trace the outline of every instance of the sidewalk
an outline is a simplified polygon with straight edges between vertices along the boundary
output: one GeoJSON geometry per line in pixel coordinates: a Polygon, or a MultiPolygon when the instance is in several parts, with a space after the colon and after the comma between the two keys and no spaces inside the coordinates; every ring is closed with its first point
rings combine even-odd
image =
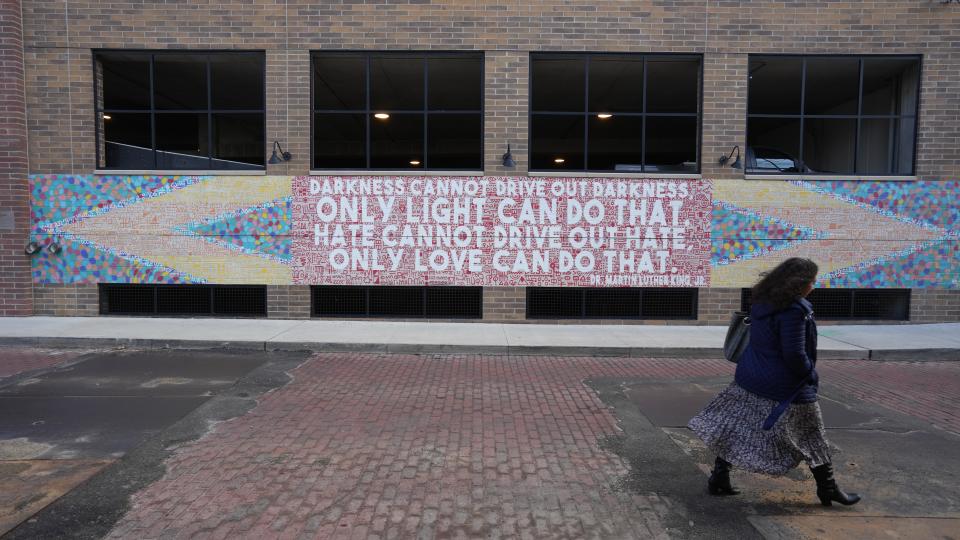
{"type": "MultiPolygon", "coordinates": [[[[21,318],[0,318],[0,344],[100,347],[117,345],[144,348],[227,348],[257,350],[307,350],[323,352],[458,353],[531,354],[609,356],[714,357],[721,355],[726,326],[505,324],[365,321],[100,317],[25,317],[21,318]]],[[[960,360],[960,323],[941,324],[820,326],[819,352],[822,358],[837,359],[909,360],[960,360]]]]}

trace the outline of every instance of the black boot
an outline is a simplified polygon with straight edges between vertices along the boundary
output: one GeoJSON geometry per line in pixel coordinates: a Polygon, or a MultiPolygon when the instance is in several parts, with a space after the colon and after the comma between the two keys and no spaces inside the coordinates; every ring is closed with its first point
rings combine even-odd
{"type": "Polygon", "coordinates": [[[834,478],[833,473],[832,465],[829,463],[810,468],[817,482],[817,495],[823,506],[831,506],[834,501],[846,505],[853,505],[860,501],[860,496],[855,493],[846,493],[839,488],[834,478]]]}
{"type": "Polygon", "coordinates": [[[731,464],[718,456],[715,461],[715,465],[708,480],[708,492],[712,495],[736,495],[741,492],[732,486],[730,480],[730,474],[731,464]]]}

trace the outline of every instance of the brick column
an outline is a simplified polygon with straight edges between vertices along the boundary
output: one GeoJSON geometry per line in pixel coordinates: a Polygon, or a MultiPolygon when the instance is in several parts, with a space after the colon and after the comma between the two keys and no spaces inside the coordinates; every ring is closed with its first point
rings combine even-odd
{"type": "Polygon", "coordinates": [[[0,316],[20,316],[31,315],[33,310],[30,261],[23,249],[29,238],[29,212],[30,198],[28,182],[27,142],[21,6],[20,0],[6,0],[0,4],[0,269],[0,316]]]}
{"type": "Polygon", "coordinates": [[[483,296],[483,320],[487,322],[500,322],[523,321],[526,315],[526,289],[522,287],[484,287],[483,296]]]}

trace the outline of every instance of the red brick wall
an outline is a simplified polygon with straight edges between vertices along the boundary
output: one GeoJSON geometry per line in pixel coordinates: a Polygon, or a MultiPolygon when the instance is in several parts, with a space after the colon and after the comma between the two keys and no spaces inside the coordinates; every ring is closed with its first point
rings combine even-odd
{"type": "Polygon", "coordinates": [[[23,250],[29,235],[29,204],[26,119],[21,9],[19,0],[4,0],[0,5],[0,270],[0,316],[29,315],[33,309],[31,283],[30,260],[23,250]]]}

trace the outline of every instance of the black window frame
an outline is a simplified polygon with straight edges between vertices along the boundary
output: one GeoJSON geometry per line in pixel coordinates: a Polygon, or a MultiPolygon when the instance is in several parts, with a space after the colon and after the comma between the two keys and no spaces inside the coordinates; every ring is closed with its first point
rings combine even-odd
{"type": "Polygon", "coordinates": [[[748,55],[747,96],[744,132],[744,140],[749,148],[749,123],[752,118],[799,118],[799,152],[795,159],[806,167],[803,156],[804,124],[805,118],[831,119],[850,119],[856,121],[856,131],[853,156],[853,173],[794,172],[776,172],[749,168],[745,162],[744,171],[746,175],[802,176],[806,177],[829,176],[848,176],[893,177],[916,176],[918,151],[919,119],[923,85],[923,54],[751,54],[748,55]],[[863,102],[864,60],[885,59],[917,59],[918,70],[915,107],[912,115],[907,114],[889,115],[863,114],[863,102]],[[805,114],[807,60],[822,58],[851,59],[858,59],[858,74],[859,86],[857,100],[857,114],[837,115],[805,114]],[[910,174],[892,173],[856,173],[860,151],[860,131],[864,119],[882,119],[899,120],[905,118],[912,118],[914,122],[911,167],[910,174]],[[774,114],[750,113],[750,65],[752,61],[764,58],[801,59],[800,114],[774,114]]]}
{"type": "Polygon", "coordinates": [[[170,171],[180,170],[157,166],[157,140],[156,117],[158,113],[206,113],[208,145],[207,166],[182,170],[223,171],[234,173],[238,171],[256,171],[265,172],[267,160],[265,150],[261,152],[262,162],[258,164],[248,164],[249,168],[226,169],[212,166],[214,148],[213,137],[214,125],[213,114],[262,114],[263,145],[267,144],[267,113],[266,51],[261,49],[253,50],[204,50],[182,49],[156,50],[144,49],[93,49],[92,54],[92,66],[94,78],[93,102],[96,137],[96,169],[105,171],[130,170],[130,167],[108,166],[100,150],[106,146],[102,114],[121,113],[150,114],[151,148],[154,166],[143,170],[170,171]],[[100,86],[97,82],[97,65],[100,55],[116,54],[149,56],[150,72],[150,87],[149,91],[150,107],[146,109],[107,109],[101,106],[100,86]],[[157,109],[155,101],[155,61],[158,56],[195,56],[206,56],[207,104],[206,109],[157,109]],[[259,109],[212,109],[211,56],[227,57],[232,56],[259,56],[262,68],[261,77],[262,102],[259,109]]]}
{"type": "Polygon", "coordinates": [[[309,99],[310,121],[310,171],[399,171],[417,173],[442,171],[461,172],[483,172],[485,165],[485,92],[486,74],[485,51],[370,51],[348,50],[311,50],[310,55],[310,92],[309,99]],[[398,169],[394,167],[372,167],[371,136],[371,119],[375,113],[420,114],[423,118],[423,161],[420,168],[398,169]],[[391,56],[421,58],[424,64],[424,93],[422,109],[371,109],[371,58],[391,56]],[[433,114],[475,114],[479,116],[480,124],[480,143],[479,168],[431,168],[429,161],[429,117],[433,114]],[[481,68],[480,77],[480,110],[449,110],[429,108],[429,59],[446,58],[466,58],[473,57],[479,59],[481,68]],[[315,156],[315,126],[317,114],[363,114],[365,118],[365,167],[316,167],[315,156]],[[315,73],[315,59],[319,56],[364,57],[365,108],[361,109],[317,109],[314,95],[315,73]]]}
{"type": "Polygon", "coordinates": [[[704,79],[704,55],[699,53],[648,53],[592,52],[576,53],[564,52],[531,52],[529,58],[530,74],[528,78],[528,132],[527,149],[533,149],[533,132],[532,127],[534,114],[550,116],[572,116],[581,115],[584,119],[584,169],[534,169],[530,160],[529,172],[544,173],[582,173],[601,174],[613,176],[632,173],[589,168],[589,118],[594,114],[609,113],[620,116],[640,117],[643,126],[640,145],[642,174],[664,176],[669,176],[701,174],[702,166],[704,79]],[[615,110],[589,111],[590,59],[596,57],[618,57],[643,59],[643,107],[641,112],[619,112],[615,110]],[[647,62],[649,58],[697,59],[699,66],[697,94],[697,113],[647,113],[647,62]],[[532,104],[533,88],[533,60],[539,57],[544,58],[584,58],[586,63],[584,71],[584,112],[552,111],[535,111],[532,104]],[[647,138],[647,117],[696,117],[697,131],[695,148],[696,154],[696,171],[648,171],[646,160],[647,138]]]}

